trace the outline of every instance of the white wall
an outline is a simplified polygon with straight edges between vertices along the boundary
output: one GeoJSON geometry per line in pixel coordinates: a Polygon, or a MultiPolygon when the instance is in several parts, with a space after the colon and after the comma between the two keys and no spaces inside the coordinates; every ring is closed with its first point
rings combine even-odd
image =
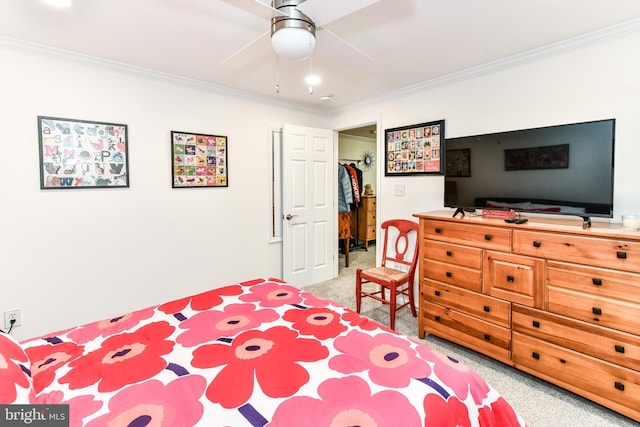
{"type": "MultiPolygon", "coordinates": [[[[583,48],[552,56],[459,81],[420,89],[369,105],[365,104],[338,112],[333,117],[332,125],[336,128],[344,128],[351,124],[379,118],[379,129],[377,159],[385,155],[381,139],[385,129],[436,120],[445,119],[445,137],[454,137],[593,120],[616,118],[616,148],[614,190],[614,221],[620,221],[620,215],[626,213],[640,213],[640,199],[638,195],[640,147],[640,125],[638,103],[640,99],[640,86],[637,81],[640,74],[640,35],[632,34],[623,38],[594,44],[583,48]]],[[[414,213],[443,208],[443,176],[384,177],[384,164],[378,163],[378,222],[394,217],[411,219],[414,213]],[[393,196],[395,184],[405,184],[405,197],[393,196]]],[[[581,224],[581,219],[576,218],[577,224],[581,224]]]]}
{"type": "Polygon", "coordinates": [[[85,322],[122,314],[130,310],[254,277],[281,275],[280,245],[269,243],[268,149],[269,125],[281,126],[284,122],[313,127],[326,127],[322,115],[212,93],[206,90],[152,78],[0,49],[0,133],[3,147],[0,162],[2,205],[0,236],[3,254],[0,258],[0,310],[21,307],[23,324],[13,332],[18,340],[85,322]],[[39,190],[37,115],[40,115],[128,124],[130,189],[39,190]],[[229,188],[171,189],[171,184],[170,130],[228,135],[229,188]]]}
{"type": "Polygon", "coordinates": [[[615,215],[640,212],[637,186],[640,181],[640,121],[638,117],[640,62],[640,35],[634,35],[436,87],[424,87],[400,96],[338,111],[328,120],[319,114],[241,99],[143,77],[0,49],[0,127],[3,149],[0,159],[3,205],[0,227],[3,255],[0,259],[0,310],[22,306],[24,325],[14,333],[20,339],[96,319],[118,315],[130,310],[241,280],[264,275],[281,275],[280,245],[268,244],[269,221],[267,147],[269,126],[287,123],[340,130],[376,121],[379,131],[376,157],[379,222],[394,217],[411,218],[414,213],[443,208],[443,176],[384,177],[383,129],[442,119],[446,121],[445,136],[452,137],[616,117],[615,215]],[[36,115],[45,115],[129,124],[131,189],[39,191],[36,115]],[[198,131],[229,136],[229,189],[171,190],[169,135],[170,130],[198,131]],[[405,197],[393,196],[394,184],[405,184],[405,197]]]}

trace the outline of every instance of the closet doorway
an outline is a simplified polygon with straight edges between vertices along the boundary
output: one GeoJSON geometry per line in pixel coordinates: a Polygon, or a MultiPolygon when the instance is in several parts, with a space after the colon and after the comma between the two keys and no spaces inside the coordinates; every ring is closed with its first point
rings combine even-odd
{"type": "MultiPolygon", "coordinates": [[[[340,240],[339,247],[338,267],[341,272],[345,267],[354,272],[358,268],[362,268],[362,263],[370,264],[372,258],[375,264],[375,247],[377,228],[377,172],[378,168],[377,143],[377,126],[376,123],[355,128],[338,131],[338,158],[339,168],[338,185],[340,186],[340,177],[346,173],[350,181],[349,186],[352,192],[351,197],[352,203],[348,203],[347,210],[350,221],[349,239],[342,239],[345,235],[343,230],[340,240]],[[356,189],[360,192],[356,197],[355,193],[356,189]]],[[[344,222],[344,212],[345,206],[339,203],[339,214],[344,222]]],[[[342,187],[339,191],[343,191],[346,184],[344,181],[342,187]]],[[[338,200],[342,197],[339,193],[338,200]]]]}

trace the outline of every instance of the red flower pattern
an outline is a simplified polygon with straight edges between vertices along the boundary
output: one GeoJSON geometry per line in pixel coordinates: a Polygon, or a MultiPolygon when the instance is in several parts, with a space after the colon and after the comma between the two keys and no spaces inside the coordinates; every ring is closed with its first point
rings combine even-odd
{"type": "Polygon", "coordinates": [[[297,330],[304,335],[312,335],[321,340],[335,337],[347,330],[347,327],[340,323],[340,315],[331,309],[325,308],[311,308],[307,309],[296,309],[288,310],[283,316],[284,319],[293,323],[293,328],[297,330]]]}
{"type": "MultiPolygon", "coordinates": [[[[424,400],[424,406],[425,414],[424,426],[453,427],[470,427],[471,424],[467,407],[455,397],[451,396],[446,400],[437,394],[428,394],[424,400]]],[[[501,424],[496,424],[495,427],[502,426],[501,424]]]]}
{"type": "Polygon", "coordinates": [[[297,333],[283,326],[279,326],[263,331],[248,331],[239,335],[230,346],[215,344],[201,346],[193,352],[192,365],[199,368],[223,367],[207,388],[206,396],[212,402],[219,403],[226,408],[235,408],[247,402],[253,392],[255,380],[267,396],[276,398],[289,397],[297,391],[309,380],[309,373],[298,362],[314,362],[328,357],[328,349],[319,342],[311,339],[298,338],[297,333]]]}
{"type": "Polygon", "coordinates": [[[241,296],[240,300],[248,302],[258,302],[261,307],[280,307],[287,304],[300,304],[303,300],[300,289],[275,281],[269,281],[265,283],[251,287],[249,292],[241,296]]]}
{"type": "Polygon", "coordinates": [[[69,427],[83,427],[83,419],[98,411],[103,406],[103,402],[96,400],[93,396],[87,395],[82,395],[71,398],[68,400],[64,400],[64,394],[60,391],[55,391],[48,393],[43,393],[34,398],[32,403],[41,404],[69,404],[69,427]]]}
{"type": "Polygon", "coordinates": [[[28,360],[27,356],[21,347],[9,337],[0,332],[0,404],[10,404],[15,402],[18,396],[18,392],[17,388],[28,389],[31,385],[31,380],[22,369],[20,364],[27,364],[28,360]]]}
{"type": "Polygon", "coordinates": [[[70,362],[69,365],[72,369],[60,379],[60,383],[68,383],[71,389],[77,389],[91,385],[99,381],[98,391],[106,392],[117,390],[125,385],[141,381],[152,377],[164,369],[168,363],[161,357],[171,352],[175,343],[165,339],[176,329],[165,322],[155,322],[142,327],[134,332],[114,335],[104,340],[100,348],[70,362]]]}
{"type": "Polygon", "coordinates": [[[215,289],[189,297],[176,300],[158,306],[158,309],[163,312],[169,314],[177,313],[186,308],[190,304],[192,309],[196,311],[203,311],[222,304],[224,296],[234,296],[242,293],[242,288],[239,284],[218,289],[215,289]]]}
{"type": "Polygon", "coordinates": [[[69,342],[63,342],[55,345],[45,345],[27,348],[26,352],[31,362],[31,373],[34,385],[34,390],[36,394],[41,392],[53,382],[57,369],[81,356],[85,348],[69,342]]]}
{"type": "Polygon", "coordinates": [[[113,318],[91,323],[83,326],[68,333],[68,338],[79,344],[83,344],[92,340],[98,337],[105,337],[132,329],[141,321],[151,318],[154,312],[154,308],[148,308],[113,318]]]}
{"type": "Polygon", "coordinates": [[[506,401],[504,398],[500,397],[488,407],[486,406],[479,409],[479,425],[482,427],[490,427],[498,425],[503,426],[518,426],[522,425],[518,419],[517,415],[513,409],[506,401]]]}

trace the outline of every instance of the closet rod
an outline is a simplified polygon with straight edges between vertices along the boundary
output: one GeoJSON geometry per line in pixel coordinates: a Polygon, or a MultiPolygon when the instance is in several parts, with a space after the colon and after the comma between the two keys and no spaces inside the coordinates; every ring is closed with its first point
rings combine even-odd
{"type": "Polygon", "coordinates": [[[353,159],[341,158],[343,159],[339,159],[339,161],[345,161],[358,162],[358,163],[362,161],[359,159],[353,159]]]}

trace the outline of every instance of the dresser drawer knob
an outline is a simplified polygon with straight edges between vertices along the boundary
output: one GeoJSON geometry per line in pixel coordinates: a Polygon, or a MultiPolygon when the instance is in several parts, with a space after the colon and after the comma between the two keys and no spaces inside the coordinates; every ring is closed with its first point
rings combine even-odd
{"type": "Polygon", "coordinates": [[[435,315],[437,316],[434,317],[435,321],[440,322],[440,316],[435,315]]]}
{"type": "Polygon", "coordinates": [[[537,248],[540,248],[541,246],[541,242],[539,241],[533,241],[533,246],[537,248]]]}
{"type": "Polygon", "coordinates": [[[485,240],[488,241],[492,240],[492,235],[488,234],[487,233],[484,237],[485,240]]]}
{"type": "Polygon", "coordinates": [[[598,278],[592,278],[592,281],[593,285],[600,286],[602,286],[602,279],[598,278]]]}
{"type": "Polygon", "coordinates": [[[441,228],[437,227],[435,229],[435,233],[439,233],[437,234],[441,233],[442,229],[441,231],[441,228]]]}
{"type": "Polygon", "coordinates": [[[533,321],[532,322],[532,326],[536,328],[540,328],[540,322],[536,320],[535,320],[533,321]]]}
{"type": "Polygon", "coordinates": [[[540,358],[540,354],[537,352],[532,352],[532,357],[537,360],[541,359],[540,358]]]}
{"type": "Polygon", "coordinates": [[[594,307],[592,309],[592,313],[596,315],[600,315],[602,314],[602,310],[600,308],[594,307]]]}
{"type": "Polygon", "coordinates": [[[435,296],[438,296],[438,298],[441,294],[442,293],[438,290],[435,291],[435,296]]]}
{"type": "Polygon", "coordinates": [[[484,312],[488,312],[486,313],[490,312],[490,307],[488,306],[484,306],[483,308],[484,312]]]}
{"type": "Polygon", "coordinates": [[[452,276],[452,272],[447,272],[445,273],[446,277],[451,278],[452,276]]]}
{"type": "Polygon", "coordinates": [[[619,353],[625,353],[625,347],[622,345],[615,345],[615,351],[619,353]]]}
{"type": "Polygon", "coordinates": [[[515,279],[514,276],[508,275],[506,278],[507,282],[512,283],[513,283],[515,279]]]}
{"type": "Polygon", "coordinates": [[[623,251],[618,251],[616,254],[617,258],[622,259],[626,259],[627,257],[627,253],[623,251]]]}
{"type": "Polygon", "coordinates": [[[625,387],[623,383],[616,381],[615,384],[615,388],[619,390],[624,391],[625,389],[625,387]]]}
{"type": "Polygon", "coordinates": [[[567,363],[565,359],[559,359],[560,363],[565,364],[567,363]]]}
{"type": "Polygon", "coordinates": [[[453,255],[452,251],[448,251],[450,250],[446,251],[446,256],[451,257],[453,255]]]}
{"type": "Polygon", "coordinates": [[[484,339],[488,341],[490,341],[491,337],[490,334],[484,334],[484,339]]]}

